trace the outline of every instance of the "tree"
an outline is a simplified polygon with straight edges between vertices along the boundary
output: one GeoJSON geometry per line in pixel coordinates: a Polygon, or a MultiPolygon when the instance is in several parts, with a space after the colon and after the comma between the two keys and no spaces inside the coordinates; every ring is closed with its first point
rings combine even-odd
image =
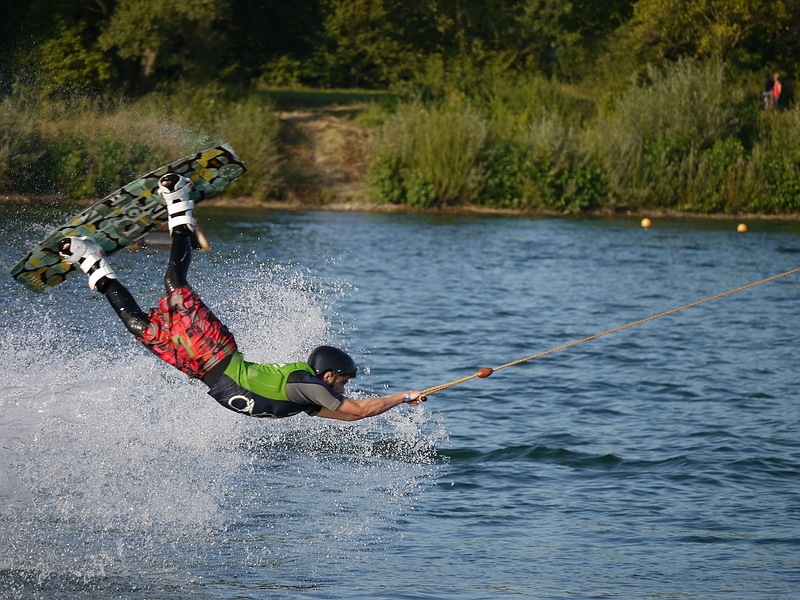
{"type": "Polygon", "coordinates": [[[639,0],[634,7],[634,15],[629,24],[628,33],[634,48],[645,60],[656,61],[688,56],[727,62],[758,70],[769,64],[797,64],[797,52],[800,48],[800,33],[796,25],[800,16],[797,0],[639,0]]]}
{"type": "Polygon", "coordinates": [[[307,74],[328,85],[382,87],[399,80],[413,78],[425,56],[435,51],[440,45],[441,29],[436,0],[324,0],[324,32],[313,63],[307,74]]]}
{"type": "Polygon", "coordinates": [[[216,75],[224,61],[229,44],[224,34],[231,0],[183,0],[177,3],[170,0],[119,0],[99,39],[100,46],[107,50],[114,49],[120,58],[138,61],[145,79],[151,78],[160,70],[163,76],[181,74],[200,79],[207,79],[216,75]]]}
{"type": "MultiPolygon", "coordinates": [[[[222,77],[233,80],[243,87],[256,77],[278,64],[290,65],[297,71],[303,63],[307,62],[322,42],[323,32],[323,12],[320,0],[294,0],[290,3],[280,0],[234,0],[231,6],[230,20],[227,25],[228,53],[222,77]]],[[[289,78],[296,79],[294,72],[289,78]]]]}
{"type": "Polygon", "coordinates": [[[528,63],[550,76],[557,76],[567,79],[579,79],[585,75],[600,47],[608,36],[630,17],[632,9],[632,0],[607,0],[600,2],[593,0],[527,0],[522,6],[518,19],[522,27],[521,45],[528,63]]]}
{"type": "Polygon", "coordinates": [[[80,21],[71,23],[60,21],[57,26],[55,34],[47,39],[36,48],[34,61],[36,66],[39,92],[42,97],[67,96],[89,92],[96,92],[111,80],[114,74],[114,68],[110,61],[97,46],[96,42],[85,37],[86,22],[80,21]]]}
{"type": "Polygon", "coordinates": [[[30,2],[7,2],[3,9],[3,18],[0,22],[0,52],[4,58],[0,62],[0,94],[9,93],[15,81],[48,87],[47,92],[86,89],[95,89],[100,85],[110,83],[113,70],[110,62],[96,43],[100,25],[110,12],[112,0],[34,0],[30,2]]]}

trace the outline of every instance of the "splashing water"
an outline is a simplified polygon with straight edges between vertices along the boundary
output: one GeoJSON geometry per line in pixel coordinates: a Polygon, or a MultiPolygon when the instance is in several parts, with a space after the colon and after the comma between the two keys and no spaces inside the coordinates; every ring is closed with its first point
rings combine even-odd
{"type": "MultiPolygon", "coordinates": [[[[132,339],[100,296],[88,292],[77,278],[40,297],[3,283],[0,398],[0,591],[13,597],[46,597],[55,590],[64,595],[114,591],[179,597],[199,585],[225,580],[229,571],[270,566],[276,586],[315,585],[313,564],[358,557],[376,561],[374,549],[392,543],[395,516],[432,482],[437,469],[436,448],[446,437],[443,424],[424,410],[398,410],[365,422],[346,424],[301,416],[285,420],[249,419],[225,410],[206,394],[206,387],[157,360],[132,339]]],[[[328,313],[340,288],[323,294],[311,275],[287,267],[258,265],[245,268],[252,257],[237,257],[232,265],[224,251],[198,259],[189,276],[206,302],[229,327],[249,360],[282,362],[303,359],[311,348],[331,336],[328,313]],[[242,273],[234,281],[224,275],[234,267],[242,273]]],[[[114,257],[119,274],[143,306],[156,301],[152,280],[167,255],[158,252],[114,257]],[[129,275],[135,262],[140,274],[129,275]]],[[[381,394],[383,390],[361,390],[351,395],[381,394]]]]}

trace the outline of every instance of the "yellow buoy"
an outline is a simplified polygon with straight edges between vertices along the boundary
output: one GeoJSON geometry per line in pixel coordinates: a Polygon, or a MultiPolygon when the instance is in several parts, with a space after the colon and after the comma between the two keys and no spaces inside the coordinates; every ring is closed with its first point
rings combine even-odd
{"type": "Polygon", "coordinates": [[[743,223],[740,223],[737,227],[737,231],[740,232],[746,232],[748,229],[747,225],[743,223]]]}
{"type": "Polygon", "coordinates": [[[648,218],[643,218],[641,221],[641,226],[644,228],[649,228],[652,224],[650,219],[648,218]]]}

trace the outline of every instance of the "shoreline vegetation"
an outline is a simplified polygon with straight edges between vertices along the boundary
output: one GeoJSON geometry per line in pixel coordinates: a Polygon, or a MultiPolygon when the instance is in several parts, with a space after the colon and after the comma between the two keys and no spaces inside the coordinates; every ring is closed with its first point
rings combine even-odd
{"type": "Polygon", "coordinates": [[[151,169],[214,144],[228,143],[250,169],[215,202],[253,206],[557,215],[647,214],[794,217],[800,213],[800,114],[792,85],[800,71],[800,5],[766,1],[626,0],[524,0],[456,2],[441,0],[300,0],[290,8],[275,0],[165,3],[154,0],[112,0],[91,4],[45,0],[14,5],[0,29],[0,198],[99,199],[151,169]]]}
{"type": "Polygon", "coordinates": [[[241,97],[221,87],[185,88],[152,94],[133,102],[99,103],[85,102],[31,110],[12,96],[0,102],[0,155],[5,154],[0,174],[0,203],[91,203],[156,166],[215,143],[229,143],[247,163],[250,172],[220,197],[207,201],[206,206],[275,210],[337,210],[561,216],[565,215],[734,218],[799,220],[800,212],[800,112],[749,110],[750,151],[734,133],[744,128],[723,88],[723,73],[719,65],[684,62],[651,74],[651,84],[633,87],[606,116],[597,113],[590,122],[575,113],[592,114],[592,109],[546,80],[532,81],[518,107],[504,95],[491,100],[508,104],[492,109],[460,96],[432,102],[367,92],[263,91],[241,97]],[[674,109],[684,96],[695,98],[688,116],[674,109]],[[569,106],[565,110],[546,108],[555,101],[569,106]],[[655,141],[648,146],[644,139],[647,130],[655,141]],[[660,81],[667,91],[653,90],[660,81]]]}
{"type": "Polygon", "coordinates": [[[0,191],[5,197],[100,198],[154,167],[216,143],[228,143],[248,165],[249,173],[226,191],[221,202],[247,198],[249,206],[376,210],[421,210],[553,215],[568,214],[794,215],[800,212],[800,111],[762,111],[754,98],[726,86],[722,64],[682,60],[649,70],[646,82],[633,85],[606,107],[576,95],[571,88],[537,77],[504,85],[481,98],[458,94],[428,100],[385,93],[261,90],[241,94],[221,86],[181,86],[148,94],[135,100],[81,99],[63,103],[34,103],[19,95],[6,96],[0,103],[0,191]]]}

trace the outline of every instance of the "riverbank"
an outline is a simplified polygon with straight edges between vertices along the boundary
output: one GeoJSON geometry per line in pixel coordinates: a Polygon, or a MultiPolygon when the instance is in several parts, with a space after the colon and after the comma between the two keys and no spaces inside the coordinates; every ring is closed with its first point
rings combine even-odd
{"type": "Polygon", "coordinates": [[[742,221],[800,221],[800,213],[771,215],[751,213],[741,213],[737,214],[717,213],[706,214],[673,210],[612,210],[607,208],[578,212],[558,211],[539,209],[500,209],[474,205],[442,206],[429,208],[364,201],[335,201],[323,203],[314,203],[294,201],[260,201],[249,197],[239,198],[223,198],[206,200],[200,207],[241,208],[270,211],[282,210],[291,211],[325,210],[339,212],[365,212],[410,214],[483,215],[574,218],[579,217],[592,217],[603,218],[614,217],[670,219],[702,219],[742,221]]]}
{"type": "MultiPolygon", "coordinates": [[[[341,199],[320,202],[306,201],[295,199],[283,201],[271,200],[259,200],[249,196],[213,198],[205,201],[197,208],[201,212],[207,208],[240,209],[259,211],[308,211],[363,212],[406,214],[475,215],[515,216],[561,218],[574,218],[578,217],[599,218],[620,217],[631,218],[710,220],[751,221],[800,221],[800,213],[779,214],[740,213],[736,214],[718,213],[705,214],[673,210],[620,210],[600,209],[575,213],[533,209],[501,209],[470,205],[427,208],[374,202],[356,199],[345,200],[341,199]]],[[[0,205],[71,205],[77,208],[89,206],[100,198],[73,199],[60,196],[33,196],[0,194],[0,205]]]]}
{"type": "MultiPolygon", "coordinates": [[[[609,207],[595,207],[582,210],[564,210],[544,207],[500,208],[475,203],[447,204],[430,207],[375,201],[367,182],[369,163],[376,139],[375,128],[365,123],[364,118],[374,106],[365,100],[339,105],[282,104],[275,114],[280,123],[275,141],[275,161],[273,193],[264,198],[264,194],[252,195],[239,194],[232,197],[215,197],[203,203],[204,207],[243,208],[250,210],[287,210],[291,211],[318,210],[361,212],[452,214],[516,215],[552,217],[569,216],[692,219],[800,221],[800,213],[766,214],[747,212],[705,212],[670,209],[617,209],[609,207]]],[[[62,195],[0,194],[0,203],[37,204],[73,204],[77,206],[88,206],[100,198],[92,195],[77,199],[62,195]]],[[[260,190],[259,169],[252,169],[246,177],[257,182],[250,189],[260,190]]]]}

